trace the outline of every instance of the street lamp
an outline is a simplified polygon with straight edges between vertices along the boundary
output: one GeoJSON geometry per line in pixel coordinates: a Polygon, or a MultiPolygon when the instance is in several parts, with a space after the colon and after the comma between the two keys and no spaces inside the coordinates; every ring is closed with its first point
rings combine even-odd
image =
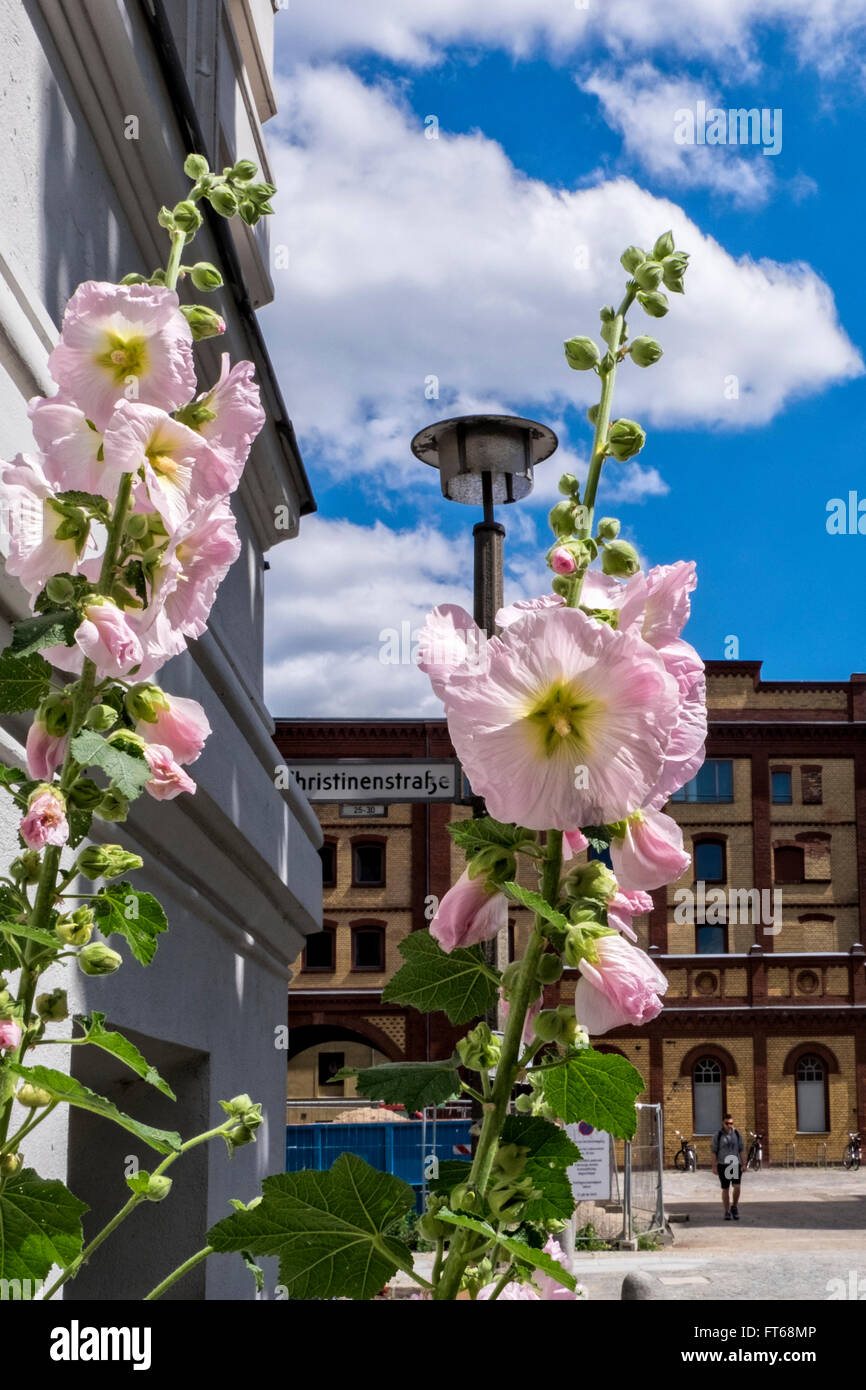
{"type": "Polygon", "coordinates": [[[495,614],[503,604],[503,547],[505,528],[494,519],[494,505],[511,503],[530,495],[534,481],[534,466],[550,457],[559,445],[556,435],[548,427],[521,417],[494,415],[469,415],[439,422],[422,429],[410,444],[416,457],[439,469],[442,494],[451,501],[483,508],[483,520],[474,526],[475,555],[474,574],[474,619],[490,638],[495,634],[495,614]]]}

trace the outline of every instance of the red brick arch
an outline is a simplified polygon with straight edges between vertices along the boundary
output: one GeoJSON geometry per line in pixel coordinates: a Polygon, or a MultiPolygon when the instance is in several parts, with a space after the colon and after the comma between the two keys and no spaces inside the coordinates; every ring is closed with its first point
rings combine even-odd
{"type": "Polygon", "coordinates": [[[704,1057],[708,1057],[720,1063],[726,1076],[734,1076],[738,1074],[738,1070],[736,1062],[732,1055],[724,1048],[714,1043],[701,1043],[691,1049],[682,1059],[679,1075],[691,1078],[695,1063],[704,1057]]]}
{"type": "Polygon", "coordinates": [[[803,1042],[792,1048],[787,1055],[783,1068],[783,1074],[787,1075],[796,1074],[796,1068],[798,1063],[803,1056],[811,1054],[818,1056],[824,1064],[828,1073],[838,1074],[840,1070],[839,1064],[833,1052],[823,1044],[812,1042],[803,1042]]]}

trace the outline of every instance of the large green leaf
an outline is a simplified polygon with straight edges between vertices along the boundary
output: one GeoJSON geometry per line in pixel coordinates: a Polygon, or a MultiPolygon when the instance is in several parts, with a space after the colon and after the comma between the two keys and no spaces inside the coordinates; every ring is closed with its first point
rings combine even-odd
{"type": "Polygon", "coordinates": [[[576,1280],[561,1264],[544,1251],[534,1249],[518,1239],[497,1232],[490,1224],[483,1220],[469,1217],[443,1209],[435,1214],[438,1218],[450,1224],[472,1230],[487,1237],[505,1249],[517,1260],[538,1269],[573,1292],[576,1286],[576,1280]]]}
{"type": "Polygon", "coordinates": [[[151,776],[151,770],[143,755],[139,756],[116,747],[94,731],[84,730],[71,742],[71,752],[82,767],[95,766],[104,771],[119,794],[129,800],[135,800],[151,776]]]}
{"type": "MultiPolygon", "coordinates": [[[[8,1179],[0,1194],[0,1280],[31,1281],[26,1287],[31,1298],[35,1292],[34,1283],[45,1279],[54,1264],[64,1269],[80,1254],[83,1243],[81,1217],[88,1207],[72,1195],[60,1180],[44,1180],[32,1169],[26,1168],[8,1179]]],[[[0,1297],[15,1296],[4,1282],[0,1287],[0,1297]]]]}
{"type": "Polygon", "coordinates": [[[470,855],[491,846],[504,847],[510,849],[531,833],[511,824],[500,822],[491,817],[455,821],[448,824],[447,829],[456,845],[463,849],[470,855]]]}
{"type": "Polygon", "coordinates": [[[529,1150],[525,1172],[532,1177],[534,1189],[540,1194],[528,1203],[525,1218],[529,1223],[543,1223],[553,1220],[568,1219],[574,1211],[574,1198],[567,1172],[569,1167],[580,1159],[580,1151],[560,1127],[540,1117],[515,1115],[506,1117],[502,1135],[502,1144],[514,1143],[529,1150]]]}
{"type": "Polygon", "coordinates": [[[412,1256],[405,1243],[387,1234],[414,1205],[413,1189],[401,1180],[372,1168],[356,1155],[342,1154],[328,1172],[304,1171],[270,1176],[263,1181],[262,1200],[250,1209],[236,1212],[213,1226],[205,1238],[217,1251],[279,1257],[279,1281],[295,1299],[369,1299],[379,1292],[398,1268],[411,1268],[412,1256]]]}
{"type": "Polygon", "coordinates": [[[182,1142],[179,1134],[155,1128],[137,1121],[118,1110],[113,1103],[93,1092],[73,1078],[59,1071],[42,1066],[24,1067],[10,1062],[10,1070],[32,1084],[48,1092],[54,1101],[66,1103],[112,1120],[160,1153],[169,1154],[179,1151],[182,1142]]]}
{"type": "Polygon", "coordinates": [[[0,715],[35,709],[48,692],[52,668],[40,655],[34,654],[28,657],[19,657],[5,651],[0,656],[0,715]]]}
{"type": "Polygon", "coordinates": [[[409,1062],[389,1063],[369,1068],[356,1070],[349,1068],[343,1069],[335,1079],[342,1079],[353,1076],[357,1078],[357,1090],[362,1096],[392,1104],[402,1104],[410,1112],[445,1103],[460,1094],[459,1059],[455,1056],[448,1060],[433,1062],[409,1062]]]}
{"type": "Polygon", "coordinates": [[[150,1065],[131,1041],[118,1032],[104,1029],[105,1017],[104,1013],[94,1012],[88,1015],[76,1016],[76,1021],[85,1033],[87,1042],[96,1046],[116,1057],[120,1060],[139,1076],[172,1100],[176,1100],[176,1095],[154,1067],[150,1065]]]}
{"type": "Polygon", "coordinates": [[[549,904],[540,893],[526,888],[515,882],[506,882],[500,885],[501,890],[514,900],[529,908],[551,924],[564,931],[568,929],[570,924],[565,916],[549,904]]]}
{"type": "Polygon", "coordinates": [[[488,973],[480,948],[456,949],[449,954],[445,953],[427,930],[412,933],[398,945],[406,963],[400,968],[386,985],[382,995],[383,1002],[395,1002],[426,1012],[444,1011],[455,1025],[484,1015],[498,998],[498,984],[488,973]]]}
{"type": "Polygon", "coordinates": [[[542,1069],[544,1098],[559,1117],[568,1123],[586,1122],[619,1138],[632,1139],[636,1126],[635,1099],[644,1089],[645,1083],[639,1072],[623,1057],[617,1054],[603,1054],[587,1048],[558,1065],[542,1069]]]}
{"type": "Polygon", "coordinates": [[[38,928],[33,928],[28,925],[7,921],[0,921],[0,932],[5,932],[15,936],[35,941],[46,947],[50,947],[59,950],[63,944],[58,936],[51,932],[38,928]]]}
{"type": "Polygon", "coordinates": [[[163,908],[153,895],[134,889],[127,880],[103,888],[94,898],[91,904],[98,927],[104,935],[119,934],[125,937],[136,960],[143,965],[149,965],[157,949],[159,934],[167,930],[168,922],[163,908]]]}
{"type": "Polygon", "coordinates": [[[12,641],[6,653],[13,657],[27,657],[43,648],[58,645],[73,645],[75,632],[81,621],[79,614],[70,609],[39,613],[34,617],[13,623],[12,641]]]}

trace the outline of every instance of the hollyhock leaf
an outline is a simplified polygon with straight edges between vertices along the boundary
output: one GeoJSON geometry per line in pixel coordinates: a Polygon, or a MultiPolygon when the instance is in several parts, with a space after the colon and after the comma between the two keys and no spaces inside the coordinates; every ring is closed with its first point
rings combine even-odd
{"type": "Polygon", "coordinates": [[[47,584],[37,596],[33,605],[35,613],[48,613],[65,612],[80,601],[93,590],[92,582],[84,575],[65,573],[52,576],[52,580],[59,580],[66,581],[67,598],[60,600],[49,598],[47,584]],[[57,605],[59,601],[63,603],[63,608],[58,610],[57,605]]]}
{"type": "Polygon", "coordinates": [[[136,960],[143,966],[149,965],[158,947],[157,936],[168,929],[166,914],[156,898],[151,894],[133,889],[129,881],[122,881],[101,889],[91,903],[98,927],[104,935],[119,934],[125,937],[136,960]]]}
{"type": "Polygon", "coordinates": [[[141,1078],[172,1100],[176,1100],[176,1096],[170,1087],[161,1077],[156,1069],[149,1064],[134,1044],[118,1032],[104,1029],[105,1015],[95,1011],[90,1014],[76,1015],[75,1021],[85,1033],[87,1042],[99,1047],[119,1059],[141,1078]]]}
{"type": "Polygon", "coordinates": [[[181,1136],[174,1132],[158,1129],[138,1121],[118,1110],[112,1102],[98,1095],[71,1077],[59,1071],[41,1066],[25,1067],[9,1062],[9,1069],[30,1084],[48,1092],[54,1101],[66,1103],[112,1120],[157,1151],[165,1155],[178,1152],[182,1144],[181,1136]]]}
{"type": "Polygon", "coordinates": [[[149,598],[142,560],[130,560],[123,569],[123,580],[135,594],[138,599],[146,606],[149,598]]]}
{"type": "Polygon", "coordinates": [[[500,885],[501,890],[514,900],[525,906],[559,929],[567,930],[570,924],[565,916],[553,907],[537,892],[525,888],[514,882],[507,882],[500,885]]]}
{"type": "Polygon", "coordinates": [[[533,1187],[540,1195],[531,1199],[527,1206],[525,1220],[531,1223],[544,1223],[551,1220],[568,1219],[574,1211],[575,1202],[567,1169],[582,1157],[577,1147],[560,1127],[540,1117],[510,1115],[505,1118],[501,1140],[503,1144],[513,1143],[528,1150],[525,1173],[532,1177],[533,1187]]]}
{"type": "Polygon", "coordinates": [[[386,985],[382,995],[382,1002],[393,1002],[413,1007],[422,1012],[445,1012],[453,1024],[460,1024],[485,1015],[497,999],[498,985],[488,972],[480,947],[456,948],[447,955],[427,931],[415,931],[398,944],[405,963],[386,985]]]}
{"type": "Polygon", "coordinates": [[[591,826],[587,827],[583,827],[583,833],[589,844],[597,853],[601,853],[610,846],[611,840],[611,830],[609,826],[591,826]]]}
{"type": "Polygon", "coordinates": [[[8,714],[35,709],[48,692],[52,667],[36,652],[27,657],[20,657],[4,651],[0,657],[0,714],[8,714]]]}
{"type": "Polygon", "coordinates": [[[44,946],[59,950],[62,944],[57,936],[53,933],[40,928],[35,928],[28,925],[12,921],[1,921],[0,926],[0,932],[5,932],[12,935],[34,941],[44,946]]]}
{"type": "Polygon", "coordinates": [[[257,1293],[261,1293],[264,1288],[264,1274],[262,1269],[254,1261],[249,1251],[241,1251],[240,1253],[242,1260],[253,1276],[257,1293]]]}
{"type": "Polygon", "coordinates": [[[73,756],[82,767],[94,766],[102,769],[120,795],[129,800],[137,798],[152,774],[143,754],[139,756],[115,747],[94,731],[85,730],[76,737],[70,745],[73,756]]]}
{"type": "Polygon", "coordinates": [[[87,1204],[74,1197],[60,1180],[44,1180],[32,1168],[25,1168],[7,1180],[0,1194],[0,1278],[6,1280],[43,1281],[55,1263],[63,1270],[81,1253],[83,1242],[81,1217],[88,1209],[87,1204]]]}
{"type": "Polygon", "coordinates": [[[534,1249],[520,1240],[497,1232],[488,1222],[443,1210],[436,1213],[437,1218],[454,1225],[464,1227],[486,1236],[508,1250],[518,1261],[540,1270],[560,1284],[573,1291],[576,1286],[576,1279],[545,1251],[534,1249]]]}
{"type": "Polygon", "coordinates": [[[88,834],[92,825],[93,815],[92,810],[69,804],[67,808],[67,815],[70,831],[68,842],[69,848],[76,848],[88,834]]]}
{"type": "Polygon", "coordinates": [[[543,1090],[545,1100],[565,1123],[586,1122],[619,1138],[632,1139],[636,1128],[635,1099],[645,1088],[644,1080],[638,1071],[624,1058],[616,1054],[604,1054],[588,1048],[558,1065],[543,1069],[543,1090]]]}
{"type": "Polygon", "coordinates": [[[74,646],[74,634],[80,622],[80,617],[73,609],[40,613],[33,617],[13,624],[12,642],[7,651],[10,655],[18,657],[28,656],[43,648],[58,645],[74,646]]]}
{"type": "Polygon", "coordinates": [[[511,849],[526,835],[519,827],[498,821],[490,817],[450,822],[447,829],[456,845],[465,850],[468,857],[489,846],[499,846],[511,849]]]}
{"type": "Polygon", "coordinates": [[[402,1104],[409,1113],[431,1106],[443,1104],[459,1095],[461,1083],[457,1068],[461,1065],[456,1055],[444,1061],[422,1063],[418,1062],[389,1063],[365,1069],[344,1069],[338,1074],[337,1079],[353,1076],[357,1078],[358,1093],[372,1100],[380,1100],[390,1104],[402,1104]]]}
{"type": "MultiPolygon", "coordinates": [[[[6,764],[0,763],[0,786],[9,787],[15,784],[24,782],[28,780],[28,774],[24,771],[6,764]]],[[[3,656],[7,655],[4,651],[3,656]]]]}
{"type": "Polygon", "coordinates": [[[471,1161],[456,1160],[439,1160],[438,1176],[430,1181],[430,1189],[437,1194],[448,1194],[457,1186],[467,1181],[471,1166],[471,1161]]]}
{"type": "Polygon", "coordinates": [[[246,1252],[256,1257],[279,1256],[279,1281],[292,1299],[372,1299],[400,1267],[410,1267],[412,1255],[405,1243],[388,1234],[414,1205],[414,1192],[406,1182],[374,1169],[354,1154],[342,1153],[328,1171],[306,1171],[269,1176],[262,1184],[262,1201],[250,1210],[238,1211],[212,1226],[205,1240],[219,1252],[246,1252]]]}

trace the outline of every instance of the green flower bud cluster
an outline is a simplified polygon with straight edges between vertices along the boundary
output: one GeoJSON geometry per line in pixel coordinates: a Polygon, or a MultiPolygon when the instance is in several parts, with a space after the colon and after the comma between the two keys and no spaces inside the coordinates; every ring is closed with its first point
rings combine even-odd
{"type": "Polygon", "coordinates": [[[512,880],[516,873],[516,857],[514,852],[502,846],[490,845],[475,854],[467,861],[467,872],[470,879],[485,877],[489,885],[496,885],[512,880]]]}
{"type": "Polygon", "coordinates": [[[518,1225],[525,1216],[527,1205],[535,1195],[533,1180],[530,1174],[518,1179],[504,1177],[498,1181],[494,1180],[485,1192],[485,1199],[494,1220],[511,1225],[518,1225]]]}
{"type": "Polygon", "coordinates": [[[40,1108],[51,1104],[52,1098],[50,1092],[33,1084],[24,1082],[16,1093],[16,1098],[22,1106],[33,1109],[40,1108]]]}
{"type": "Polygon", "coordinates": [[[220,1105],[230,1118],[239,1122],[234,1127],[223,1132],[230,1158],[235,1149],[255,1141],[255,1132],[263,1122],[261,1102],[254,1104],[246,1093],[227,1101],[220,1101],[220,1105]]]}
{"type": "Polygon", "coordinates": [[[542,1041],[548,1043],[558,1043],[568,1041],[568,1034],[574,1031],[571,1027],[574,1017],[572,1008],[567,1005],[560,1005],[556,1009],[544,1010],[537,1015],[533,1024],[536,1035],[542,1041]]]}
{"type": "Polygon", "coordinates": [[[138,870],[144,865],[141,857],[125,850],[120,845],[109,845],[101,846],[91,845],[84,848],[79,854],[74,867],[76,872],[91,880],[95,880],[99,878],[110,879],[138,870]]]}
{"type": "Polygon", "coordinates": [[[486,1023],[481,1022],[457,1043],[457,1051],[463,1066],[474,1072],[488,1072],[497,1066],[500,1060],[501,1046],[499,1038],[495,1037],[486,1023]]]}
{"type": "Polygon", "coordinates": [[[618,462],[625,462],[637,455],[644,446],[646,438],[645,431],[637,422],[625,418],[615,420],[609,427],[606,449],[618,462]]]}
{"type": "Polygon", "coordinates": [[[59,919],[55,926],[55,933],[64,944],[71,946],[86,946],[90,940],[93,932],[94,919],[92,910],[87,907],[82,907],[59,919]]]}
{"type": "Polygon", "coordinates": [[[255,182],[257,167],[253,161],[243,159],[230,166],[225,167],[220,175],[211,172],[205,158],[199,155],[189,155],[183,169],[195,181],[189,197],[194,201],[205,197],[216,211],[227,218],[238,214],[249,225],[254,225],[262,216],[272,214],[273,210],[269,200],[276,191],[275,186],[265,181],[255,182]]]}
{"type": "Polygon", "coordinates": [[[673,235],[670,231],[660,235],[649,254],[641,248],[632,245],[622,254],[621,263],[626,271],[631,275],[638,290],[637,299],[651,316],[662,317],[669,307],[666,296],[658,288],[662,284],[673,293],[684,293],[683,280],[689,258],[688,253],[675,251],[673,235]]]}
{"type": "Polygon", "coordinates": [[[475,1265],[467,1266],[462,1277],[460,1289],[469,1293],[472,1299],[476,1298],[481,1289],[492,1282],[494,1278],[494,1267],[490,1257],[486,1257],[475,1265]]]}
{"type": "Polygon", "coordinates": [[[43,993],[36,996],[35,1005],[39,1018],[45,1022],[62,1022],[68,1017],[68,1003],[66,990],[56,988],[49,993],[43,993]]]}
{"type": "Polygon", "coordinates": [[[568,899],[590,899],[598,903],[605,904],[616,894],[618,886],[616,878],[612,871],[600,860],[589,860],[587,863],[577,866],[568,873],[565,882],[565,891],[568,899]]]}
{"type": "MultiPolygon", "coordinates": [[[[40,877],[41,869],[41,857],[39,852],[35,850],[28,850],[16,858],[10,865],[10,874],[18,883],[29,884],[36,883],[40,877]]],[[[26,906],[22,898],[22,912],[26,906]]]]}
{"type": "Polygon", "coordinates": [[[556,1113],[550,1105],[545,1101],[543,1091],[543,1077],[538,1070],[529,1070],[527,1077],[531,1090],[529,1094],[524,1093],[518,1096],[515,1101],[515,1107],[517,1112],[551,1120],[557,1120],[556,1113]]]}
{"type": "Polygon", "coordinates": [[[90,709],[84,721],[84,725],[87,729],[104,732],[112,728],[118,718],[118,711],[111,706],[104,704],[97,704],[90,709]]]}
{"type": "Polygon", "coordinates": [[[620,577],[630,577],[639,571],[641,567],[639,555],[635,547],[625,540],[617,539],[603,545],[602,554],[602,570],[605,575],[620,577]]]}

